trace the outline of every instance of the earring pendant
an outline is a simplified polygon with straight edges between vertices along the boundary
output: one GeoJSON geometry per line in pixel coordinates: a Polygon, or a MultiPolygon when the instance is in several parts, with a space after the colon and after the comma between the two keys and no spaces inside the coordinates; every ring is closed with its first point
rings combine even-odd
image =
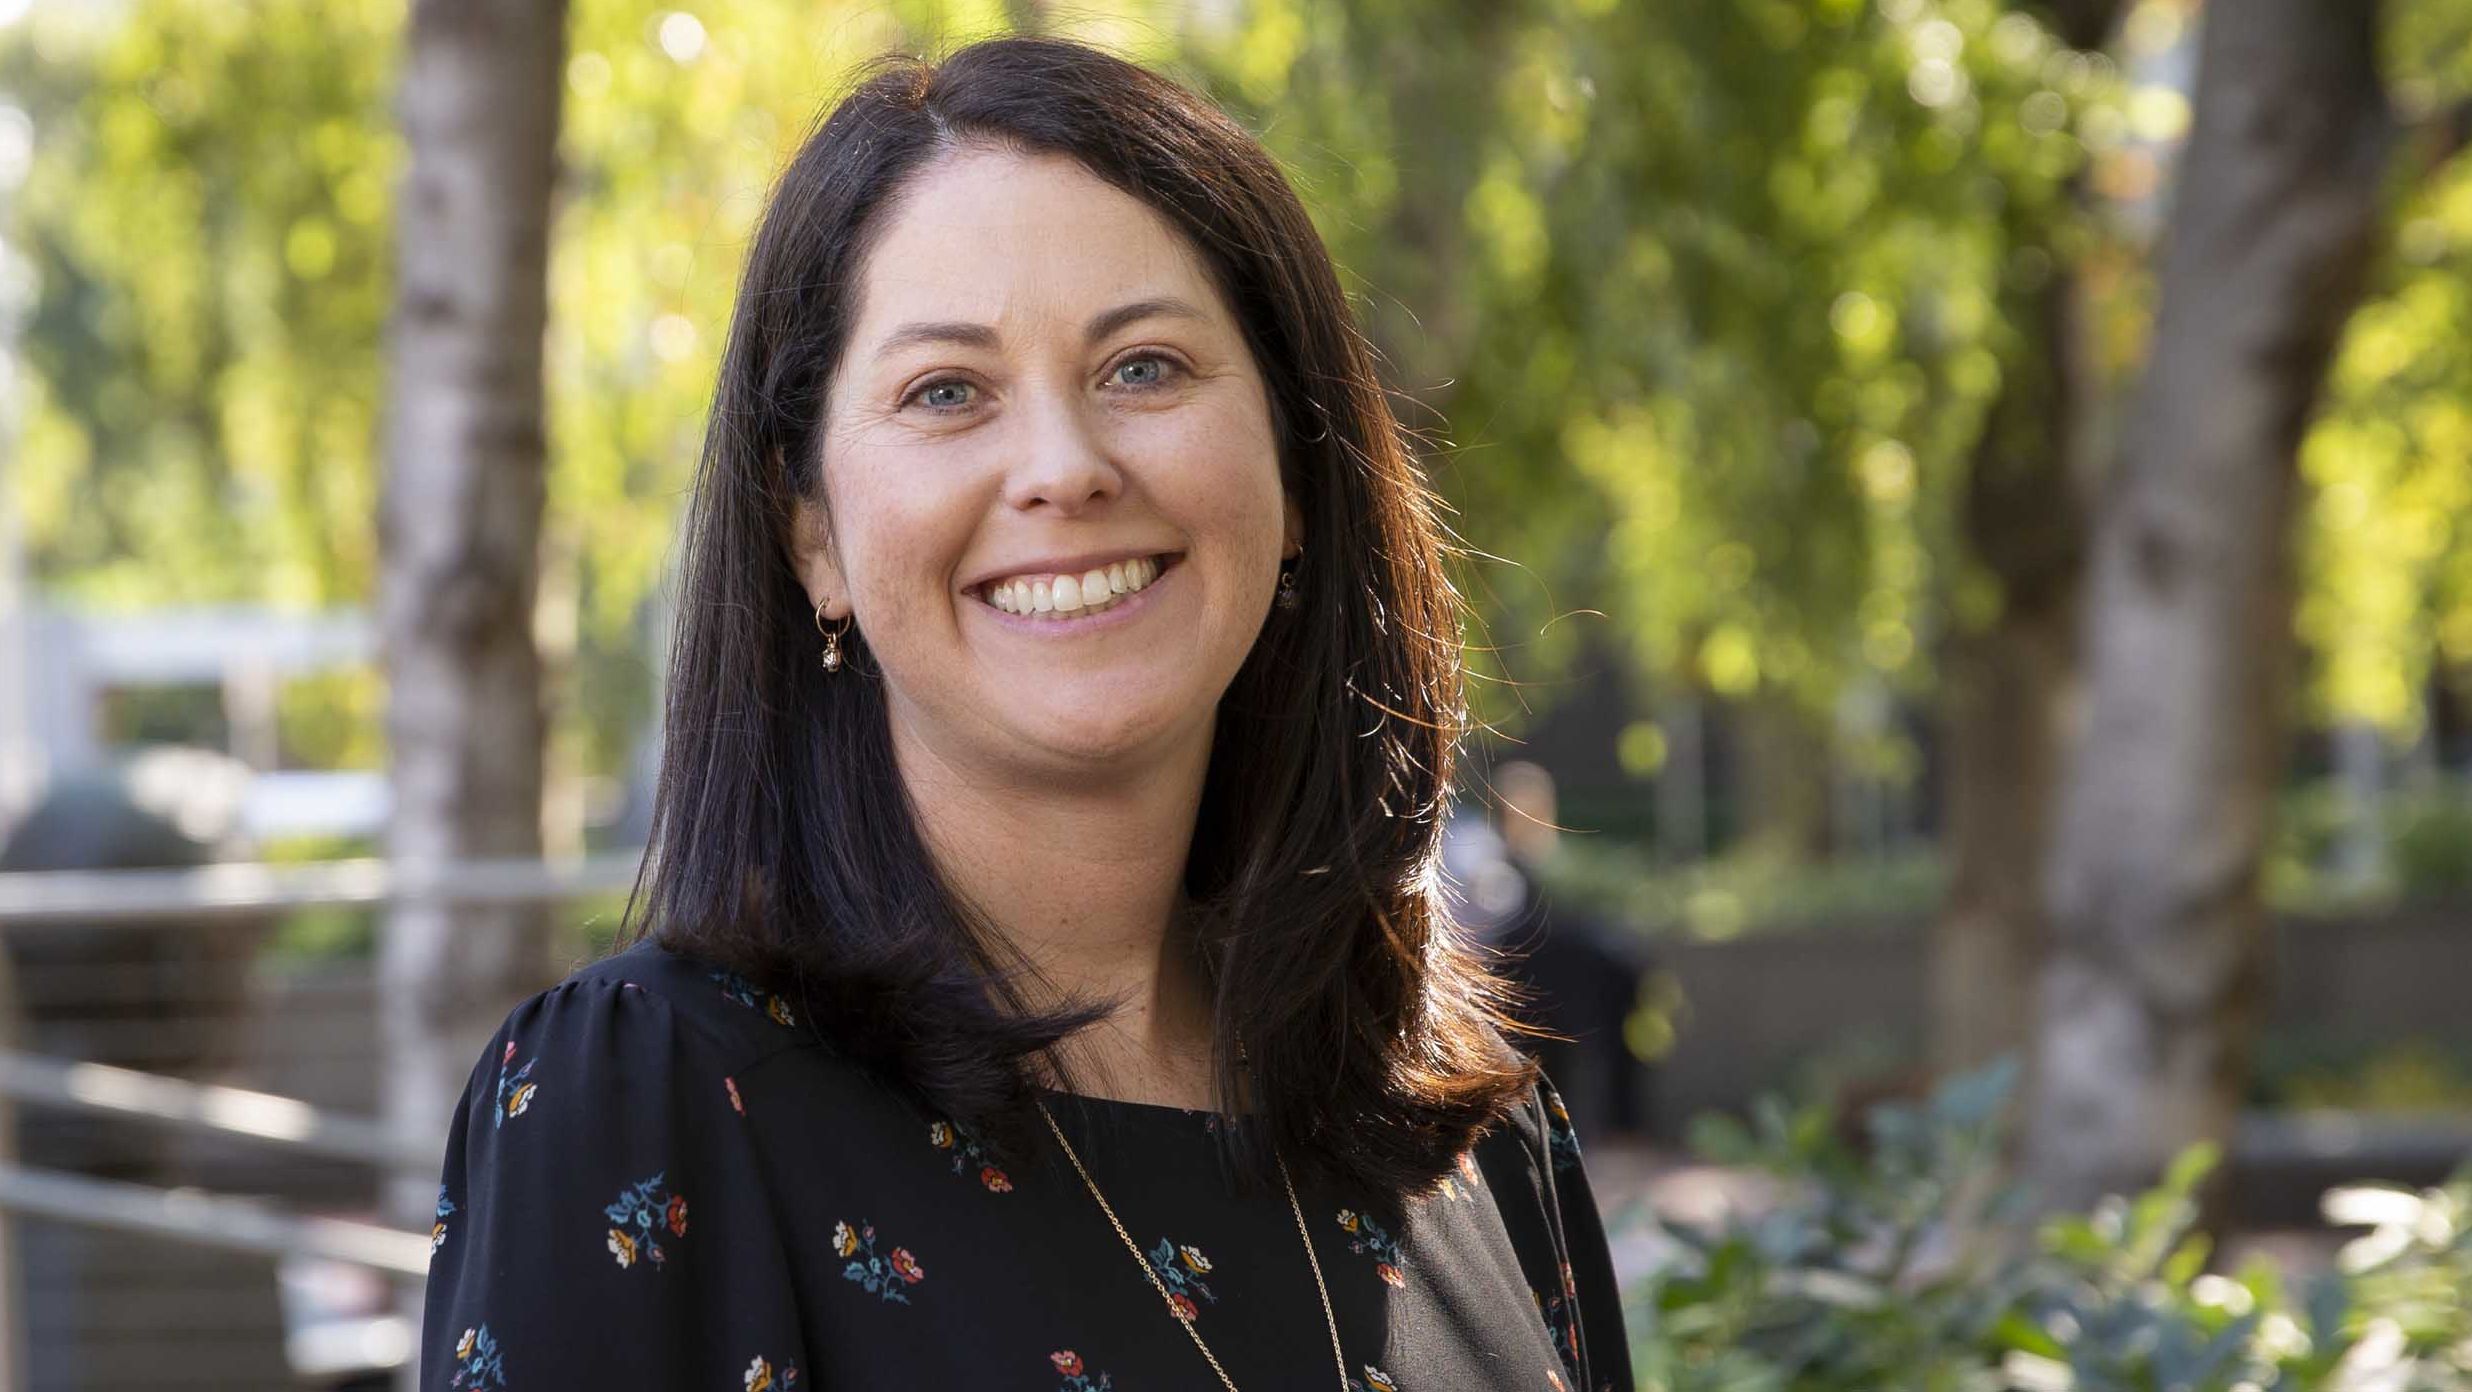
{"type": "Polygon", "coordinates": [[[820,666],[826,673],[835,673],[843,666],[843,656],[840,646],[840,635],[849,627],[852,619],[845,617],[836,628],[826,628],[823,613],[823,604],[819,601],[814,614],[817,629],[824,636],[824,645],[820,654],[820,666]]]}
{"type": "Polygon", "coordinates": [[[1296,587],[1296,577],[1292,567],[1283,567],[1280,574],[1278,588],[1274,601],[1281,610],[1294,611],[1300,603],[1300,594],[1296,587]]]}

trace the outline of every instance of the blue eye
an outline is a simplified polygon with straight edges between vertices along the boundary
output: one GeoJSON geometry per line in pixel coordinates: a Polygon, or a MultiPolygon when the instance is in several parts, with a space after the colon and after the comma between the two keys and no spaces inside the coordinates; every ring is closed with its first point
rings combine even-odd
{"type": "Polygon", "coordinates": [[[943,411],[957,410],[967,405],[974,389],[970,383],[957,379],[944,379],[925,384],[912,392],[908,400],[925,404],[932,410],[943,411]]]}
{"type": "Polygon", "coordinates": [[[1144,389],[1160,385],[1175,366],[1170,360],[1158,355],[1147,355],[1126,359],[1115,368],[1110,376],[1122,385],[1138,389],[1144,389]]]}

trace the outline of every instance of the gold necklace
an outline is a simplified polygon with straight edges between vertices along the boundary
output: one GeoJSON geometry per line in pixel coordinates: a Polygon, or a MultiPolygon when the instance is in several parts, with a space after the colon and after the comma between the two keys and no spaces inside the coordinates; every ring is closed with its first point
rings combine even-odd
{"type": "MultiPolygon", "coordinates": [[[[1044,1119],[1124,1245],[1166,1303],[1172,1317],[1182,1326],[1229,1392],[1237,1392],[1234,1383],[1199,1334],[1193,1321],[1177,1313],[1167,1288],[1137,1243],[1132,1239],[1043,1102],[1036,1101],[1044,1119]]],[[[1310,1263],[1328,1328],[1342,1392],[1349,1386],[1340,1339],[1324,1279],[1283,1155],[1277,1160],[1289,1203],[1310,1263]]]]}

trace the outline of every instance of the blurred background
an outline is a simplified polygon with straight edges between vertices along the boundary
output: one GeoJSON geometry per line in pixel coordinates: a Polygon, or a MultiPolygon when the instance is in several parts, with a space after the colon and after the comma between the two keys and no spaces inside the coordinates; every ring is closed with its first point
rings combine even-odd
{"type": "Polygon", "coordinates": [[[1177,74],[1226,103],[1285,160],[1339,262],[1458,535],[1479,735],[1445,855],[1462,920],[1527,984],[1614,1238],[1644,1388],[2457,1388],[2472,1378],[2472,458],[2472,0],[1179,0],[1101,5],[760,0],[0,0],[0,1302],[0,1386],[48,1389],[408,1387],[447,1115],[481,1046],[511,1004],[607,946],[643,840],[658,746],[668,561],[747,236],[773,173],[866,57],[1016,30],[1077,35],[1177,74]]]}

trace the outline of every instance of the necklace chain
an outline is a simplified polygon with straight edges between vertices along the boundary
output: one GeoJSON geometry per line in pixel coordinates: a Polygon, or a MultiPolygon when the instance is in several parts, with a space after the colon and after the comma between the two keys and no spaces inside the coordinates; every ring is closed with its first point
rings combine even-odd
{"type": "MultiPolygon", "coordinates": [[[[1167,1305],[1171,1315],[1184,1330],[1229,1392],[1236,1392],[1236,1386],[1195,1328],[1195,1321],[1178,1314],[1166,1286],[1148,1258],[1130,1236],[1042,1100],[1037,1105],[1048,1126],[1122,1242],[1167,1305]]],[[[1283,1185],[1310,1263],[1329,1334],[1342,1392],[1349,1386],[1339,1335],[1320,1265],[1283,1156],[1277,1158],[1283,1185]]]]}

